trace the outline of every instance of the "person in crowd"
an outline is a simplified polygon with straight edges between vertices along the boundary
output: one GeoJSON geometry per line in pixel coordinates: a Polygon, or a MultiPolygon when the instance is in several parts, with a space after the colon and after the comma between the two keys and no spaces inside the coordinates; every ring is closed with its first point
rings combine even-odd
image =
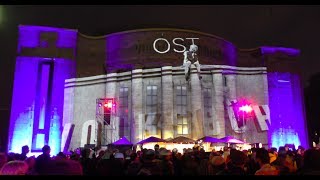
{"type": "Polygon", "coordinates": [[[28,165],[28,170],[27,175],[38,175],[38,174],[35,169],[36,158],[33,156],[31,156],[24,160],[28,165]]]}
{"type": "Polygon", "coordinates": [[[29,146],[27,145],[23,146],[22,145],[21,152],[21,153],[18,159],[19,160],[23,161],[27,158],[27,154],[28,154],[30,150],[29,151],[29,146]]]}
{"type": "Polygon", "coordinates": [[[169,150],[163,149],[165,150],[160,151],[160,157],[161,161],[160,164],[162,172],[162,175],[172,175],[170,176],[174,175],[174,166],[172,162],[172,154],[169,150]]]}
{"type": "Polygon", "coordinates": [[[42,154],[37,157],[36,160],[36,164],[35,166],[36,172],[40,174],[41,176],[44,173],[47,168],[48,164],[50,163],[51,159],[50,155],[51,149],[49,145],[44,145],[42,149],[42,154]]]}
{"type": "Polygon", "coordinates": [[[28,171],[28,166],[26,162],[18,160],[14,160],[14,161],[7,162],[1,169],[0,171],[0,175],[26,175],[28,171]]]}
{"type": "Polygon", "coordinates": [[[256,171],[255,175],[278,175],[280,174],[278,169],[270,164],[270,159],[269,154],[267,150],[263,148],[260,148],[256,150],[256,157],[255,159],[258,164],[259,164],[260,167],[261,168],[256,171]]]}
{"type": "Polygon", "coordinates": [[[300,170],[303,166],[303,158],[305,150],[305,148],[301,146],[298,146],[297,153],[296,151],[295,159],[297,167],[297,170],[300,170]]]}
{"type": "Polygon", "coordinates": [[[234,149],[232,149],[230,150],[229,161],[226,162],[226,166],[227,166],[226,170],[219,174],[220,175],[246,175],[247,173],[245,170],[245,166],[248,157],[241,151],[234,149]]]}
{"type": "Polygon", "coordinates": [[[8,157],[6,153],[0,153],[0,170],[3,166],[3,165],[7,163],[8,161],[8,157]]]}
{"type": "Polygon", "coordinates": [[[316,149],[309,149],[304,152],[303,162],[303,166],[299,174],[304,175],[320,175],[320,150],[316,149]]]}
{"type": "Polygon", "coordinates": [[[48,163],[45,173],[41,174],[44,175],[83,175],[83,170],[81,165],[79,161],[74,160],[60,159],[54,159],[49,162],[48,163]]]}
{"type": "Polygon", "coordinates": [[[223,157],[219,155],[216,155],[214,156],[209,160],[208,165],[208,175],[218,175],[222,174],[226,167],[226,165],[225,161],[223,157]]]}
{"type": "Polygon", "coordinates": [[[155,153],[155,157],[156,159],[160,159],[160,146],[157,144],[155,144],[154,149],[155,153]]]}
{"type": "Polygon", "coordinates": [[[155,151],[151,149],[148,149],[150,150],[143,151],[143,162],[141,167],[138,173],[136,174],[139,176],[148,176],[153,175],[151,176],[158,175],[162,175],[162,171],[160,166],[155,160],[155,151]]]}

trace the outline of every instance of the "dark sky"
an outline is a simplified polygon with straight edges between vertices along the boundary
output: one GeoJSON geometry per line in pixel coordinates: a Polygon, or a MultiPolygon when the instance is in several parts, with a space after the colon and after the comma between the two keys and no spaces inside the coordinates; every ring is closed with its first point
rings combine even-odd
{"type": "Polygon", "coordinates": [[[78,29],[81,33],[89,35],[103,35],[116,32],[141,28],[151,28],[162,27],[179,28],[195,30],[219,36],[233,43],[240,48],[253,48],[266,45],[271,46],[279,46],[297,48],[301,50],[302,71],[304,72],[303,81],[305,87],[307,86],[308,80],[313,74],[319,73],[320,69],[320,54],[319,50],[320,34],[320,6],[273,5],[181,5],[133,5],[129,6],[103,5],[88,6],[54,5],[47,6],[43,5],[26,5],[12,6],[0,6],[0,81],[1,85],[0,96],[0,112],[7,114],[10,108],[14,66],[16,52],[18,27],[19,24],[30,25],[38,25],[78,29]]]}

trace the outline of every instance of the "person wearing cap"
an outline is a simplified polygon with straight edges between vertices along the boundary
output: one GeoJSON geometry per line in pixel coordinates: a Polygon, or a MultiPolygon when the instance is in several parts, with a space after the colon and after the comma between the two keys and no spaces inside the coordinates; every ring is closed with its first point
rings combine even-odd
{"type": "Polygon", "coordinates": [[[190,45],[189,51],[185,51],[184,54],[184,58],[183,65],[185,69],[185,75],[186,81],[189,81],[190,75],[190,69],[192,64],[196,67],[199,78],[200,79],[202,79],[202,76],[200,74],[200,65],[198,60],[198,56],[196,52],[197,52],[198,48],[198,46],[194,44],[190,45]]]}

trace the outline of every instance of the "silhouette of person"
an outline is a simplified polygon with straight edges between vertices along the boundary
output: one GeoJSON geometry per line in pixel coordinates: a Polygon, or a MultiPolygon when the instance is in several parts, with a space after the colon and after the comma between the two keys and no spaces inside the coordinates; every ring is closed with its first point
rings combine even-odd
{"type": "Polygon", "coordinates": [[[46,171],[49,164],[51,161],[51,159],[50,154],[51,150],[50,146],[46,145],[44,145],[42,149],[42,154],[37,157],[36,160],[35,168],[36,172],[40,174],[41,176],[41,174],[45,174],[45,169],[46,171]]]}
{"type": "Polygon", "coordinates": [[[22,146],[22,151],[19,157],[19,161],[20,160],[24,161],[27,157],[27,155],[29,152],[30,151],[28,145],[24,145],[26,146],[22,146]]]}
{"type": "Polygon", "coordinates": [[[195,67],[196,67],[199,79],[202,79],[202,76],[200,74],[200,65],[198,59],[198,57],[196,53],[198,49],[198,46],[194,44],[193,44],[191,45],[190,46],[189,51],[185,51],[184,54],[184,60],[183,64],[185,69],[185,75],[186,81],[188,81],[190,77],[190,72],[192,63],[195,67]]]}

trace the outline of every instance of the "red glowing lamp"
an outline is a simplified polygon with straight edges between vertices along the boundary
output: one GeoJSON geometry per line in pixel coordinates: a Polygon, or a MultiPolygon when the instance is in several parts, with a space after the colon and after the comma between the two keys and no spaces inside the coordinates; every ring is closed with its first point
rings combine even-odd
{"type": "Polygon", "coordinates": [[[104,105],[104,107],[108,108],[112,108],[114,105],[113,106],[113,101],[111,100],[107,100],[107,101],[104,105]]]}
{"type": "Polygon", "coordinates": [[[251,106],[247,105],[244,105],[240,107],[239,110],[247,113],[253,112],[251,111],[253,110],[251,106]]]}

